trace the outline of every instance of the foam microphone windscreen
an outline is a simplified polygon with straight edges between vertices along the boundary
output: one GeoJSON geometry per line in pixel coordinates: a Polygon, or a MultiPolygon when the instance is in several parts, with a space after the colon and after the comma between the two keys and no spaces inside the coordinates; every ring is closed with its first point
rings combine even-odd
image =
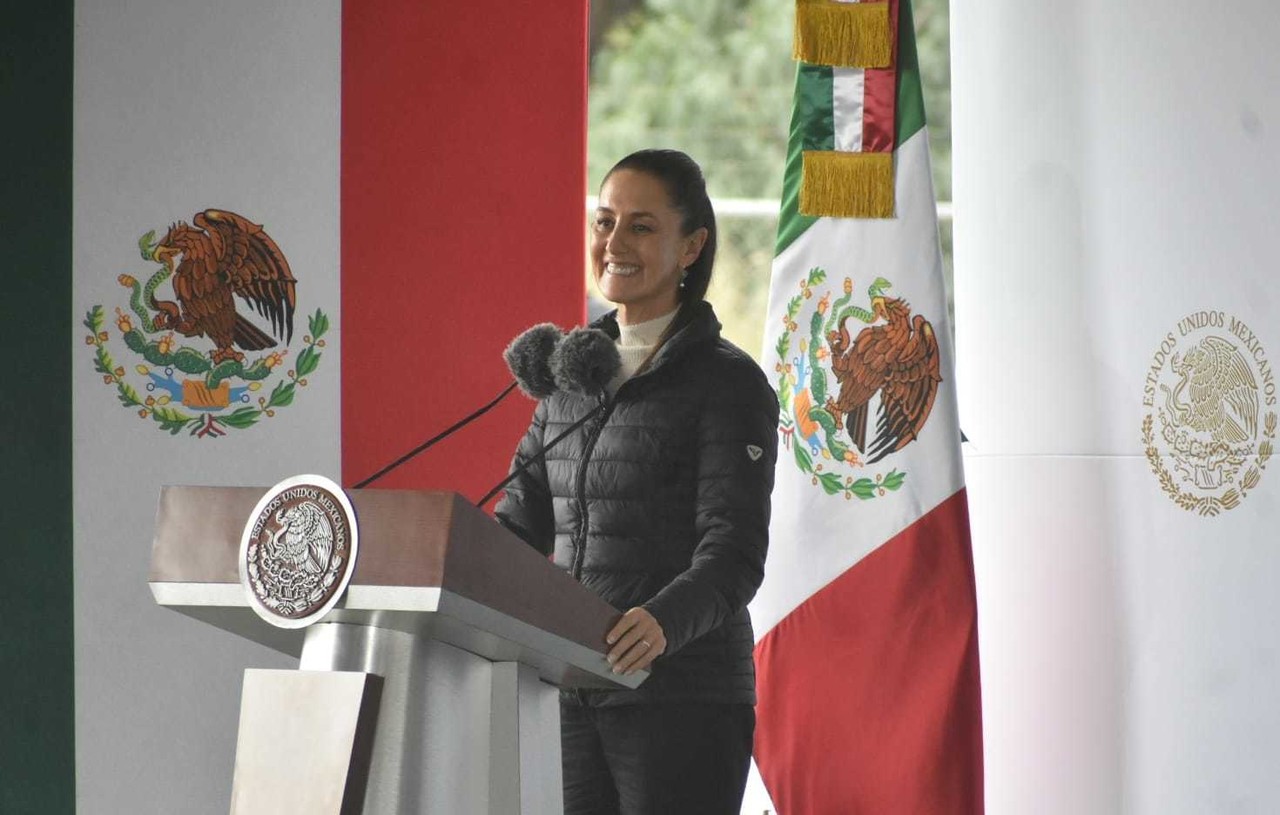
{"type": "Polygon", "coordinates": [[[503,357],[509,369],[523,392],[534,399],[544,399],[556,390],[556,382],[550,367],[549,360],[563,337],[561,330],[552,323],[543,323],[532,327],[515,337],[504,351],[503,357]]]}
{"type": "Polygon", "coordinates": [[[590,395],[602,393],[621,366],[621,359],[614,340],[601,330],[590,328],[578,328],[569,332],[550,355],[551,372],[557,387],[566,391],[590,395]]]}

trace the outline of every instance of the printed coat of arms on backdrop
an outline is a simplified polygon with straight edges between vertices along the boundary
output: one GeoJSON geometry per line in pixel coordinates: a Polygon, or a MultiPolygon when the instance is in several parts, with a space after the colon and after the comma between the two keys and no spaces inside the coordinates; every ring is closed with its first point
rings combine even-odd
{"type": "Polygon", "coordinates": [[[1277,433],[1277,388],[1269,360],[1258,336],[1239,318],[1220,310],[1200,310],[1183,318],[1162,340],[1152,357],[1144,384],[1142,440],[1148,462],[1163,491],[1180,507],[1207,517],[1233,509],[1257,487],[1272,455],[1277,433]]]}
{"type": "Polygon", "coordinates": [[[814,268],[799,282],[799,292],[787,302],[783,331],[776,341],[780,430],[784,446],[792,450],[797,467],[827,494],[869,500],[900,489],[908,474],[896,468],[875,467],[914,441],[928,421],[941,381],[939,347],[931,324],[903,299],[886,295],[892,284],[881,276],[868,287],[866,306],[854,302],[853,280],[845,277],[841,294],[834,299],[823,268],[814,268]]]}
{"type": "Polygon", "coordinates": [[[153,267],[137,275],[122,273],[116,279],[128,292],[114,309],[113,322],[125,349],[113,348],[106,305],[93,305],[82,324],[90,331],[84,342],[94,348],[94,366],[106,385],[114,388],[120,404],[173,435],[185,430],[195,437],[216,437],[249,427],[289,405],[319,365],[330,320],[319,308],[308,319],[308,329],[291,367],[285,364],[294,332],[297,281],[284,254],[262,226],[227,210],[207,209],[195,215],[191,225],[177,221],[157,243],[154,230],[137,240],[142,259],[153,267]]]}

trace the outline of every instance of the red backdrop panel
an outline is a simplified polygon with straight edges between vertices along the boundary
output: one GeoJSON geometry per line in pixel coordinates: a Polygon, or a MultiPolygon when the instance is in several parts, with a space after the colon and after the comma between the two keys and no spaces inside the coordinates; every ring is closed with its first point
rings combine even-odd
{"type": "MultiPolygon", "coordinates": [[[[584,210],[586,129],[586,2],[435,3],[418,0],[348,0],[343,8],[341,207],[342,472],[344,485],[353,484],[495,396],[509,380],[500,353],[512,336],[535,322],[578,323],[583,315],[584,210]]],[[[376,483],[379,487],[455,489],[476,499],[505,473],[512,451],[531,414],[532,404],[517,392],[491,414],[376,483]]]]}

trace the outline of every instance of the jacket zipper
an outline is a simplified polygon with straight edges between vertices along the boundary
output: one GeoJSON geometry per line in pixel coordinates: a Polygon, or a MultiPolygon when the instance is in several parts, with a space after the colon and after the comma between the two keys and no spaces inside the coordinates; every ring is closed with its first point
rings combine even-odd
{"type": "Polygon", "coordinates": [[[580,581],[585,552],[585,548],[589,525],[589,513],[585,496],[585,488],[588,464],[597,441],[617,401],[602,395],[600,403],[608,405],[601,415],[591,423],[592,429],[587,441],[577,475],[576,495],[580,513],[580,523],[571,570],[572,578],[580,581]]]}

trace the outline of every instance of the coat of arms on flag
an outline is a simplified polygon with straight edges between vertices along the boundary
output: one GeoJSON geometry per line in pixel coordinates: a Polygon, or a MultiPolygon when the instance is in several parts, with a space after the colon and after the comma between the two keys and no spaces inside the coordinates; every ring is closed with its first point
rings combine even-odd
{"type": "Polygon", "coordinates": [[[823,286],[828,279],[824,268],[814,267],[799,282],[800,292],[789,300],[783,318],[784,329],[775,345],[778,396],[781,410],[780,431],[784,447],[793,451],[796,466],[828,494],[868,500],[899,489],[908,476],[896,468],[883,471],[867,469],[914,441],[928,421],[941,379],[938,343],[931,324],[923,315],[913,315],[907,301],[886,295],[892,284],[880,276],[867,288],[865,305],[854,302],[853,278],[846,277],[839,297],[823,286]]]}

